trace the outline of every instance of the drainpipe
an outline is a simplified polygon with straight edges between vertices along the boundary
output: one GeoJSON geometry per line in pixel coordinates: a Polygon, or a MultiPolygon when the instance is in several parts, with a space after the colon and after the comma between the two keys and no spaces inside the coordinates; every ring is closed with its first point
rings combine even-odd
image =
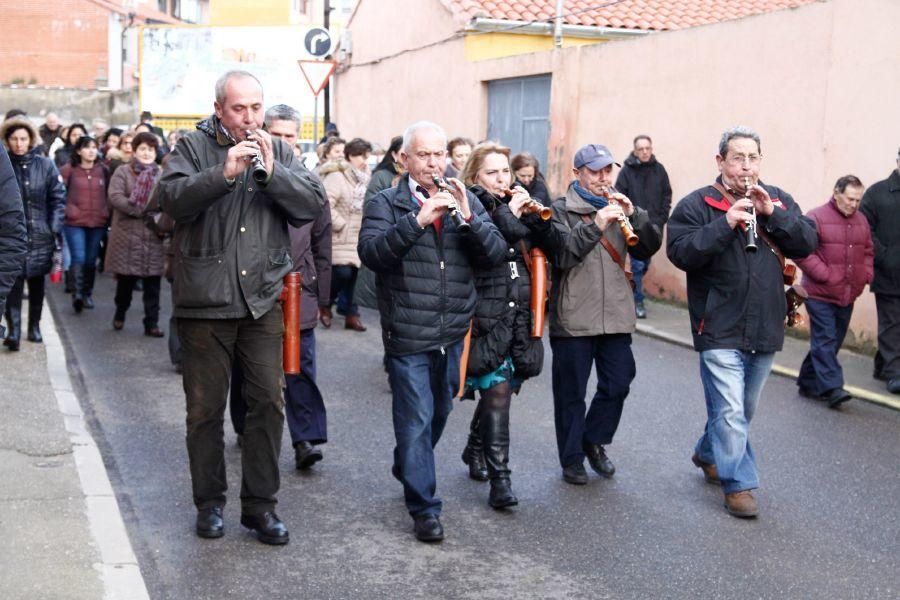
{"type": "Polygon", "coordinates": [[[120,89],[125,90],[124,71],[126,55],[125,36],[128,30],[133,27],[134,21],[136,14],[130,11],[127,15],[128,22],[122,29],[120,36],[120,46],[121,50],[120,67],[120,89]]]}
{"type": "Polygon", "coordinates": [[[564,0],[557,0],[556,14],[554,30],[554,46],[561,49],[563,36],[562,28],[563,8],[564,0]]]}

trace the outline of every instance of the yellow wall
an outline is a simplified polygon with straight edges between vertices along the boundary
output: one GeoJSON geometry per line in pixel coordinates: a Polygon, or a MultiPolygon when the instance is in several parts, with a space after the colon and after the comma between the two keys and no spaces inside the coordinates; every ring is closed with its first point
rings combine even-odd
{"type": "Polygon", "coordinates": [[[291,0],[210,0],[210,25],[217,26],[252,26],[275,25],[286,25],[290,23],[291,15],[291,0]]]}
{"type": "MultiPolygon", "coordinates": [[[[479,61],[554,49],[553,36],[504,33],[490,32],[492,33],[470,33],[465,36],[464,56],[467,61],[479,61]]],[[[577,46],[601,43],[608,40],[589,38],[569,38],[563,37],[563,47],[577,46]]]]}

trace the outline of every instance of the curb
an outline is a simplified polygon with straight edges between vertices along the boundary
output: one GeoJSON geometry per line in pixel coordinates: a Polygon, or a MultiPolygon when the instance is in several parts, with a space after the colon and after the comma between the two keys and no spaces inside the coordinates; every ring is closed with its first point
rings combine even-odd
{"type": "MultiPolygon", "coordinates": [[[[900,400],[890,396],[874,392],[856,386],[847,385],[843,387],[855,398],[891,409],[900,411],[900,400]]],[[[638,334],[688,348],[693,350],[693,343],[690,339],[658,329],[652,326],[638,323],[635,328],[638,334]]],[[[789,378],[796,379],[800,373],[796,370],[775,363],[772,368],[772,372],[778,375],[789,378]]]]}
{"type": "Polygon", "coordinates": [[[46,310],[42,327],[47,359],[47,370],[52,388],[72,446],[74,459],[85,500],[85,508],[92,537],[100,553],[100,562],[94,565],[99,572],[105,590],[104,599],[150,600],[147,589],[129,539],[119,507],[98,447],[88,429],[67,369],[66,351],[59,336],[52,310],[46,310]]]}

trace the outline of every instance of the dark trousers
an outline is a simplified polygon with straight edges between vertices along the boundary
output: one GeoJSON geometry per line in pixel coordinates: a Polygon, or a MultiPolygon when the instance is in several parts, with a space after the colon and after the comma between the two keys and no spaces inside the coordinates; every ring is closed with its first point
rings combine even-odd
{"type": "Polygon", "coordinates": [[[810,321],[810,350],[803,361],[797,381],[798,386],[808,389],[819,396],[831,390],[843,387],[844,383],[842,368],[836,357],[845,337],[853,310],[853,304],[843,307],[830,303],[810,298],[805,304],[810,321]]]}
{"type": "Polygon", "coordinates": [[[877,338],[878,348],[874,361],[874,367],[875,375],[888,379],[900,377],[900,296],[893,296],[881,294],[875,294],[878,328],[877,338]]]}
{"type": "Polygon", "coordinates": [[[332,265],[331,292],[331,304],[337,303],[337,314],[345,316],[354,316],[359,315],[358,305],[353,301],[356,281],[358,273],[358,268],[350,265],[332,265]]]}
{"type": "Polygon", "coordinates": [[[143,295],[144,317],[143,322],[145,329],[150,329],[158,326],[160,305],[161,276],[144,277],[125,275],[117,275],[117,280],[115,296],[115,304],[116,308],[115,315],[116,320],[124,321],[126,313],[131,304],[133,292],[138,281],[143,281],[143,295]]]}
{"type": "Polygon", "coordinates": [[[408,511],[413,516],[441,514],[442,502],[436,495],[436,476],[433,450],[440,438],[452,408],[452,400],[458,390],[460,361],[463,346],[461,341],[445,348],[444,353],[438,350],[403,356],[387,355],[387,365],[392,392],[392,412],[395,437],[394,464],[399,472],[408,511]]]}
{"type": "Polygon", "coordinates": [[[559,457],[562,467],[583,463],[584,458],[583,443],[602,445],[611,443],[618,426],[630,385],[636,374],[636,367],[631,348],[631,334],[613,334],[581,337],[552,337],[550,341],[553,354],[552,361],[552,384],[554,400],[554,413],[559,457]],[[585,396],[592,365],[597,368],[597,388],[586,414],[585,396]]]}
{"type": "Polygon", "coordinates": [[[27,278],[20,276],[16,278],[8,294],[6,306],[7,320],[10,321],[10,314],[14,312],[21,312],[24,294],[24,287],[27,281],[28,289],[29,311],[29,322],[38,322],[41,320],[44,296],[45,296],[45,276],[40,276],[27,278]]]}
{"type": "MultiPolygon", "coordinates": [[[[316,383],[316,354],[315,329],[301,330],[301,373],[297,375],[285,374],[286,386],[284,391],[285,409],[289,431],[293,445],[305,441],[315,445],[327,443],[327,416],[323,397],[316,383]]],[[[237,362],[232,370],[230,400],[230,416],[235,433],[244,435],[247,407],[243,392],[244,375],[241,367],[237,362]]]]}
{"type": "Polygon", "coordinates": [[[273,510],[280,483],[278,463],[284,421],[282,355],[283,319],[281,305],[277,304],[258,320],[249,316],[238,319],[178,319],[178,328],[183,350],[183,379],[187,408],[187,443],[195,505],[200,509],[225,505],[227,488],[224,454],[224,415],[232,365],[238,361],[244,373],[243,395],[248,405],[241,456],[242,468],[241,502],[243,514],[256,514],[273,510]]]}

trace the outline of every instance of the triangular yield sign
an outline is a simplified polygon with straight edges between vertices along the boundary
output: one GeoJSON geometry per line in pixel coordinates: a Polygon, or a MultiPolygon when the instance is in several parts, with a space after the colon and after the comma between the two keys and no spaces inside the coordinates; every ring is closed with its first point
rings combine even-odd
{"type": "Polygon", "coordinates": [[[315,97],[319,94],[325,86],[336,68],[336,60],[297,60],[298,64],[315,97]]]}

